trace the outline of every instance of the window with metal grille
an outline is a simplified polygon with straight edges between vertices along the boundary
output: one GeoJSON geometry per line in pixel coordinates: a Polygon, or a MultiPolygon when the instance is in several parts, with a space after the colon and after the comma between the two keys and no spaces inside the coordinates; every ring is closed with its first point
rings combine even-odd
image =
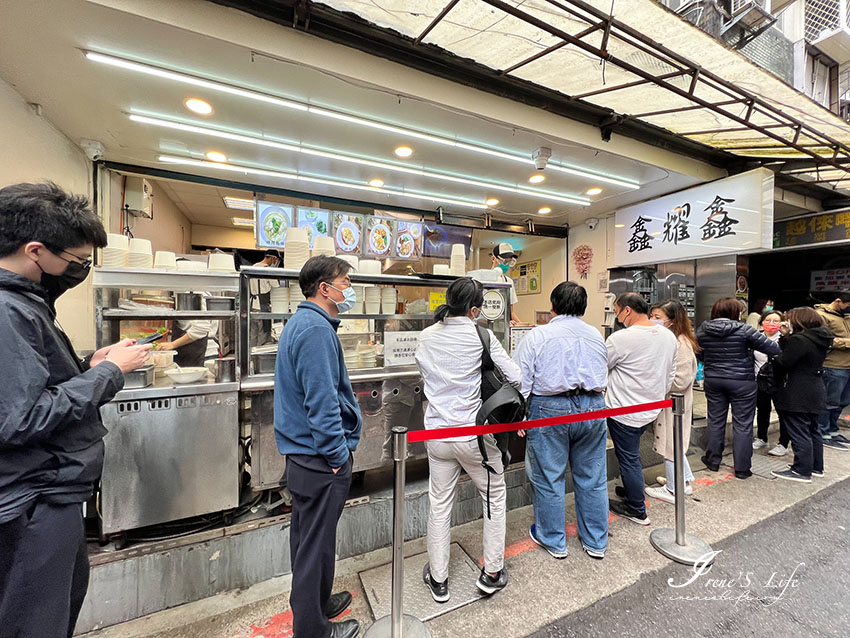
{"type": "Polygon", "coordinates": [[[842,13],[845,17],[843,24],[847,25],[847,5],[846,0],[805,0],[805,40],[810,43],[817,40],[824,34],[838,29],[842,23],[841,19],[842,13]]]}

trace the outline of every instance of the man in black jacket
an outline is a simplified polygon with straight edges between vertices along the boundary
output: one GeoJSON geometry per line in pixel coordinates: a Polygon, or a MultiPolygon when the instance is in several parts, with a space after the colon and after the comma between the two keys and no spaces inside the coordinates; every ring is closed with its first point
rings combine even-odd
{"type": "Polygon", "coordinates": [[[123,373],[143,365],[151,346],[136,346],[130,339],[98,351],[86,363],[81,362],[55,318],[54,302],[64,291],[83,282],[89,273],[93,248],[107,244],[103,226],[84,198],[67,194],[54,184],[20,184],[0,189],[0,420],[0,635],[21,638],[70,638],[86,592],[89,568],[81,506],[91,495],[102,469],[105,431],[98,410],[123,387],[123,373]]]}

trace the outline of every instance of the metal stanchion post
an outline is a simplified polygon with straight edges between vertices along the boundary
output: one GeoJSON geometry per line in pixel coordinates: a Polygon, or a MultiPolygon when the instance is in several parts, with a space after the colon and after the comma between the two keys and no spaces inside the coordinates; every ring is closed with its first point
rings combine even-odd
{"type": "Polygon", "coordinates": [[[393,521],[391,602],[391,614],[378,619],[364,634],[364,638],[430,638],[430,633],[422,621],[412,616],[403,614],[404,542],[405,474],[408,443],[408,428],[401,426],[392,427],[394,468],[393,521]]]}
{"type": "Polygon", "coordinates": [[[650,536],[650,542],[656,550],[674,561],[687,565],[705,562],[709,564],[713,561],[713,552],[711,546],[700,538],[686,533],[685,520],[685,499],[684,462],[685,448],[683,437],[684,396],[680,394],[673,394],[673,426],[675,510],[675,530],[667,528],[655,529],[650,536]]]}

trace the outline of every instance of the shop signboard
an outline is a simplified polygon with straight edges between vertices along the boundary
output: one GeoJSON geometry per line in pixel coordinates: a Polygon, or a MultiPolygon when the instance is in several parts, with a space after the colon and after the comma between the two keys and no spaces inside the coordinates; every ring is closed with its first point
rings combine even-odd
{"type": "Polygon", "coordinates": [[[773,248],[782,248],[832,242],[845,242],[850,240],[850,212],[836,212],[823,214],[805,218],[777,222],[774,228],[774,235],[773,248]]]}
{"type": "Polygon", "coordinates": [[[257,200],[255,207],[255,239],[257,248],[284,248],[286,239],[286,235],[294,220],[294,207],[276,202],[263,201],[257,200]]]}
{"type": "Polygon", "coordinates": [[[361,251],[364,217],[363,215],[340,212],[333,212],[332,217],[332,231],[334,234],[336,254],[356,255],[360,255],[361,251]]]}
{"type": "Polygon", "coordinates": [[[374,257],[379,259],[391,256],[396,220],[371,216],[367,216],[365,225],[363,254],[370,257],[374,257]]]}
{"type": "Polygon", "coordinates": [[[773,221],[774,173],[768,169],[758,169],[705,184],[617,211],[615,218],[615,262],[618,267],[623,267],[750,252],[772,247],[773,221]]]}
{"type": "Polygon", "coordinates": [[[429,293],[429,308],[431,312],[435,312],[440,306],[446,304],[446,291],[444,290],[442,291],[433,291],[429,293]]]}
{"type": "Polygon", "coordinates": [[[489,290],[484,293],[484,299],[481,310],[481,315],[490,321],[495,321],[501,318],[505,313],[506,307],[506,303],[502,293],[498,290],[489,290]]]}
{"type": "Polygon", "coordinates": [[[314,249],[314,241],[316,236],[329,236],[330,232],[330,211],[321,209],[299,207],[296,209],[297,225],[300,228],[306,228],[308,233],[308,240],[310,244],[310,249],[314,249]]]}
{"type": "Polygon", "coordinates": [[[412,365],[416,365],[415,356],[415,352],[419,339],[420,331],[388,331],[384,333],[384,366],[388,367],[412,365]]]}
{"type": "Polygon", "coordinates": [[[465,248],[465,258],[469,259],[472,234],[472,229],[427,223],[424,226],[423,254],[425,257],[450,258],[453,244],[463,244],[465,248]]]}
{"type": "Polygon", "coordinates": [[[833,269],[827,270],[811,271],[811,278],[810,291],[815,292],[834,291],[838,292],[843,291],[850,290],[850,269],[833,269]]]}
{"type": "Polygon", "coordinates": [[[421,222],[414,222],[399,220],[397,222],[395,238],[393,242],[393,256],[398,259],[402,260],[419,261],[422,255],[423,225],[421,222]]]}

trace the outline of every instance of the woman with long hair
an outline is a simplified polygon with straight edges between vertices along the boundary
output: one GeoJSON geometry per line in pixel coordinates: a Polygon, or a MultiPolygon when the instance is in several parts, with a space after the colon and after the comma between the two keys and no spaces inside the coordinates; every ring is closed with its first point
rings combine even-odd
{"type": "Polygon", "coordinates": [[[826,407],[826,391],[823,381],[823,363],[834,337],[825,326],[822,317],[812,308],[800,307],[790,310],[786,315],[787,325],[782,328],[783,336],[778,340],[782,352],[774,360],[774,371],[778,388],[774,396],[776,407],[786,424],[794,454],[794,461],[788,470],[775,470],[771,473],[778,478],[801,482],[810,482],[812,476],[823,476],[823,444],[818,425],[818,416],[826,407]]]}
{"type": "MultiPolygon", "coordinates": [[[[481,282],[465,277],[454,281],[446,291],[446,303],[437,309],[434,324],[421,332],[415,356],[424,384],[424,392],[428,402],[424,419],[426,430],[475,425],[477,413],[481,407],[481,371],[483,347],[476,325],[484,299],[481,282]]],[[[451,513],[458,480],[463,469],[478,489],[486,509],[489,471],[482,466],[482,457],[475,434],[427,442],[430,475],[429,484],[430,505],[427,535],[428,562],[422,574],[435,602],[449,601],[448,577],[451,535],[451,513]]],[[[492,435],[486,435],[483,440],[490,464],[496,473],[489,475],[489,494],[490,516],[484,518],[483,533],[484,565],[476,586],[485,594],[492,594],[506,587],[508,576],[504,564],[506,521],[506,488],[500,452],[492,435]]],[[[492,331],[486,329],[486,339],[492,360],[512,385],[520,387],[521,370],[510,358],[492,331]]]]}
{"type": "MultiPolygon", "coordinates": [[[[770,420],[773,399],[770,394],[759,389],[757,393],[756,411],[757,435],[753,442],[753,449],[756,450],[767,446],[767,436],[770,420]]],[[[775,310],[765,311],[758,323],[759,328],[765,336],[773,341],[778,342],[781,336],[780,328],[784,318],[782,312],[775,310]]],[[[790,440],[787,434],[782,418],[780,416],[780,438],[776,446],[767,453],[774,456],[783,456],[787,453],[787,449],[790,440]]],[[[754,356],[756,378],[761,369],[768,360],[768,356],[761,352],[755,351],[754,356]]]]}
{"type": "Polygon", "coordinates": [[[709,470],[718,472],[724,449],[728,413],[731,404],[733,432],[734,473],[737,479],[748,479],[752,474],[751,469],[753,429],[756,405],[757,385],[755,377],[754,349],[769,355],[779,355],[780,349],[778,345],[741,320],[743,310],[740,302],[734,298],[724,298],[717,301],[712,308],[710,320],[703,323],[697,331],[697,341],[702,350],[699,354],[704,363],[705,383],[708,416],[708,441],[705,454],[701,459],[709,470]]]}
{"type": "MultiPolygon", "coordinates": [[[[670,329],[678,341],[675,378],[671,388],[672,393],[684,394],[683,437],[683,447],[685,494],[693,493],[692,482],[694,478],[686,456],[692,423],[693,395],[693,384],[696,378],[697,366],[696,352],[700,350],[689,318],[683,305],[678,300],[671,300],[651,307],[650,316],[651,320],[670,329]]],[[[658,481],[663,487],[646,487],[645,491],[648,496],[670,503],[674,503],[675,481],[674,465],[673,420],[673,408],[665,408],[660,414],[655,424],[654,450],[665,458],[665,467],[666,477],[658,481]]]]}

